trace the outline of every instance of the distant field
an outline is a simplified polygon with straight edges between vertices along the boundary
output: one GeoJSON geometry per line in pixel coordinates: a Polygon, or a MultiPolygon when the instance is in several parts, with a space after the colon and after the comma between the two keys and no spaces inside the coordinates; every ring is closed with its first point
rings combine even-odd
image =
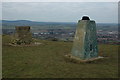
{"type": "Polygon", "coordinates": [[[90,63],[83,63],[79,64],[70,62],[65,60],[64,57],[64,55],[70,53],[71,51],[72,46],[72,42],[48,41],[41,40],[37,40],[37,41],[42,43],[42,44],[38,46],[24,47],[14,47],[6,45],[10,40],[10,36],[3,36],[3,49],[2,47],[3,53],[2,52],[3,62],[3,74],[2,72],[3,78],[116,78],[118,75],[118,49],[118,45],[111,45],[103,44],[99,45],[99,51],[101,56],[105,56],[106,58],[105,59],[90,63]]]}

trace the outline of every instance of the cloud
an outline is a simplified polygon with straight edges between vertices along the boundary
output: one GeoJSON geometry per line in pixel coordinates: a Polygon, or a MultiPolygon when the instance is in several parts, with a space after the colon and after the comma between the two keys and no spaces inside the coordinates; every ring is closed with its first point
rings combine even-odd
{"type": "Polygon", "coordinates": [[[118,2],[120,0],[3,0],[3,2],[118,2]]]}
{"type": "Polygon", "coordinates": [[[93,19],[97,21],[98,22],[117,22],[117,13],[118,6],[117,8],[117,3],[109,2],[110,3],[102,2],[101,3],[95,2],[71,2],[40,2],[36,3],[36,2],[5,2],[2,7],[3,11],[3,19],[9,19],[13,20],[22,19],[33,20],[38,21],[42,21],[59,22],[76,22],[84,15],[89,15],[91,19],[93,19]]]}

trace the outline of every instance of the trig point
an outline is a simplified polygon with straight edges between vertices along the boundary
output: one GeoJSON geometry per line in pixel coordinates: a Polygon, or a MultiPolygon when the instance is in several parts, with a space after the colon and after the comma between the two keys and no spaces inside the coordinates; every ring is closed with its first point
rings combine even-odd
{"type": "Polygon", "coordinates": [[[76,33],[75,36],[72,50],[70,55],[68,55],[66,56],[72,58],[70,59],[75,59],[81,61],[81,62],[85,62],[94,60],[98,59],[98,46],[97,42],[96,29],[96,25],[95,21],[89,19],[89,17],[85,16],[83,16],[81,21],[80,19],[78,22],[78,24],[76,29],[76,33]]]}

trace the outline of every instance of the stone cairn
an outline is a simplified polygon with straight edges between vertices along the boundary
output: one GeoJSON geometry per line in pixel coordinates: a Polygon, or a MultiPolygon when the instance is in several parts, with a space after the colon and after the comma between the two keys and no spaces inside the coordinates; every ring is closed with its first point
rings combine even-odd
{"type": "Polygon", "coordinates": [[[32,42],[32,35],[30,31],[30,26],[16,26],[15,29],[16,32],[15,33],[14,39],[12,40],[12,44],[19,45],[30,45],[32,42]]]}

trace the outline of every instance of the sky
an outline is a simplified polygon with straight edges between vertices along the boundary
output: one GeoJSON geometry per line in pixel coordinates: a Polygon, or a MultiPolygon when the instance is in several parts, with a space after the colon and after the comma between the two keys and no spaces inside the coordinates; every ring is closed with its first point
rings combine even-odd
{"type": "Polygon", "coordinates": [[[82,16],[86,15],[90,17],[91,20],[94,20],[98,23],[117,23],[118,21],[118,3],[116,2],[3,2],[2,5],[2,19],[7,20],[29,20],[33,21],[50,22],[76,22],[82,18],[82,16]]]}

